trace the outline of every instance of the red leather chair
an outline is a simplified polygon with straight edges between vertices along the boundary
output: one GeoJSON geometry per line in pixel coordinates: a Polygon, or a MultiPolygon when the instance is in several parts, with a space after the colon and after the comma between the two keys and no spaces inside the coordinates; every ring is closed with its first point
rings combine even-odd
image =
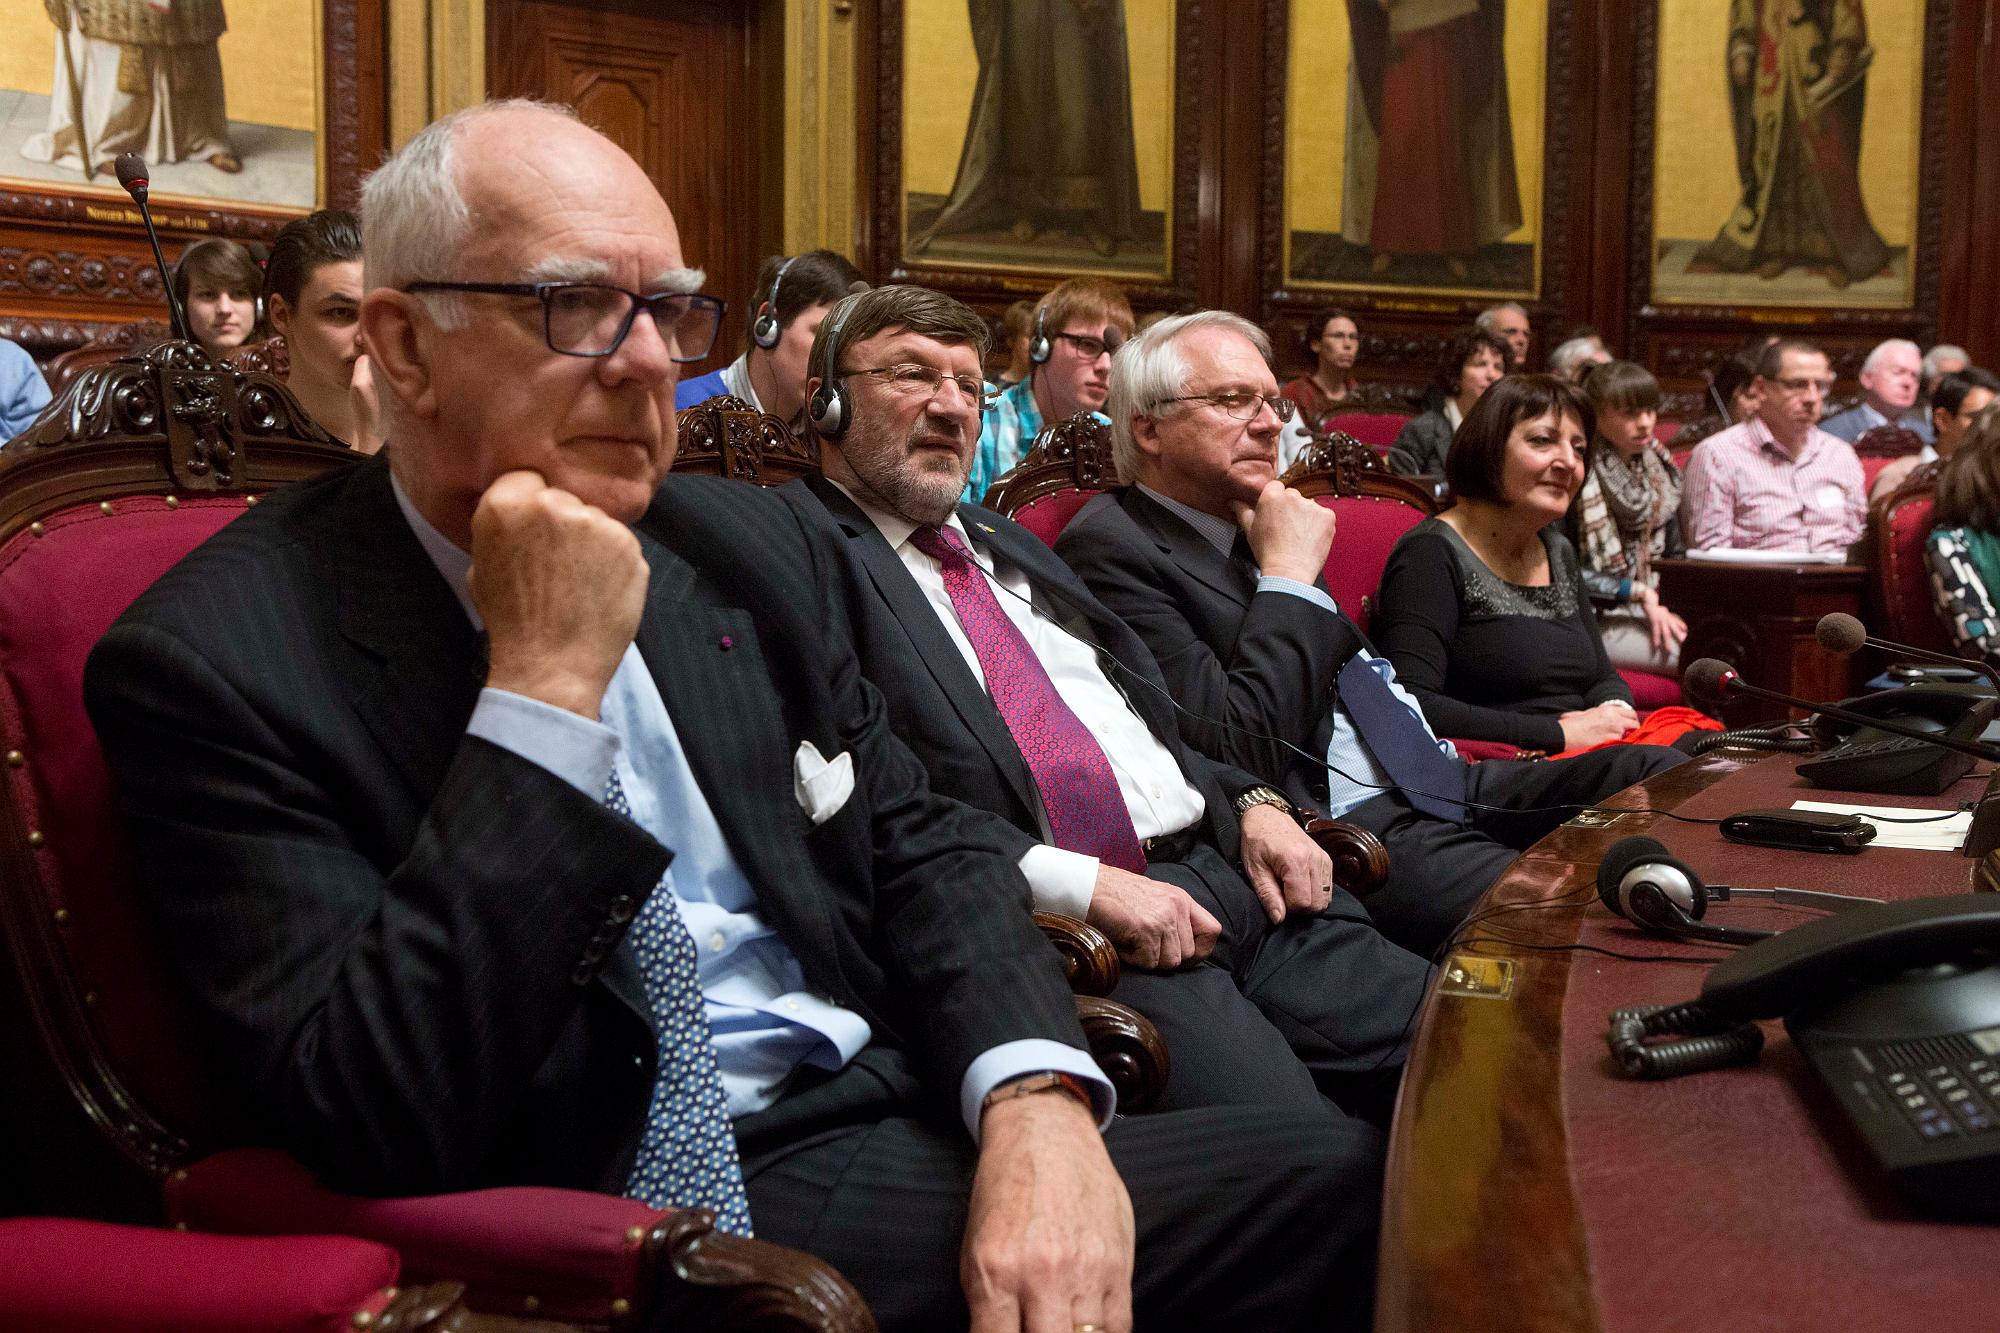
{"type": "Polygon", "coordinates": [[[20,1004],[0,1008],[0,1039],[22,1062],[10,1069],[0,1113],[35,1106],[35,1136],[0,1148],[24,1159],[0,1167],[10,1181],[72,1191],[60,1205],[143,1222],[167,1216],[209,1231],[370,1234],[394,1247],[414,1281],[469,1279],[468,1306],[629,1328],[667,1318],[689,1325],[873,1329],[857,1294],[829,1267],[804,1255],[715,1233],[707,1212],[658,1212],[631,1201],[575,1190],[490,1191],[425,1200],[345,1200],[319,1190],[290,1159],[267,1153],[205,1155],[224,1138],[174,991],[153,951],[138,903],[144,874],[123,840],[109,776],[80,697],[84,657],[106,627],[156,576],[270,489],[347,463],[355,456],[319,430],[275,379],[215,367],[191,344],[169,343],[83,375],[31,429],[0,452],[0,854],[0,935],[20,1004]]]}
{"type": "Polygon", "coordinates": [[[387,1245],[345,1236],[243,1237],[191,1234],[67,1218],[0,1219],[0,1328],[93,1333],[348,1333],[355,1329],[483,1331],[522,1327],[516,1320],[473,1315],[462,1304],[462,1283],[398,1287],[401,1258],[387,1245]]]}
{"type": "Polygon", "coordinates": [[[1314,440],[1282,478],[1288,485],[1336,513],[1338,526],[1335,545],[1324,566],[1324,581],[1330,594],[1364,632],[1368,629],[1380,581],[1391,549],[1402,535],[1440,509],[1432,489],[1422,482],[1391,472],[1371,448],[1351,436],[1338,432],[1314,440]]]}
{"type": "Polygon", "coordinates": [[[996,480],[982,499],[984,506],[1010,517],[1051,546],[1064,527],[1093,496],[1120,484],[1110,445],[1110,428],[1089,413],[1080,413],[1064,421],[1045,426],[1019,464],[996,480]]]}
{"type": "Polygon", "coordinates": [[[1899,488],[1878,500],[1868,511],[1866,543],[1876,614],[1884,638],[1943,653],[1957,652],[1938,616],[1931,590],[1925,547],[1932,524],[1937,469],[1934,464],[1919,467],[1899,488]]]}
{"type": "Polygon", "coordinates": [[[1379,455],[1386,455],[1402,428],[1412,417],[1406,413],[1388,413],[1355,412],[1331,415],[1322,423],[1329,434],[1345,434],[1372,448],[1379,455]]]}
{"type": "Polygon", "coordinates": [[[1881,473],[1894,459],[1922,452],[1923,439],[1912,430],[1891,424],[1874,428],[1862,434],[1855,442],[1855,449],[1860,458],[1864,475],[1864,495],[1881,473]]]}

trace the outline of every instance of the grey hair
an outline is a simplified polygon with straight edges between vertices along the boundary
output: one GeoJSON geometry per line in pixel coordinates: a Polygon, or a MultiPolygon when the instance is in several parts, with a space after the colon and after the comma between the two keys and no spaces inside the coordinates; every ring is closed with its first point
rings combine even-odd
{"type": "MultiPolygon", "coordinates": [[[[431,123],[366,178],[361,191],[361,217],[364,237],[364,288],[398,287],[414,281],[451,279],[470,226],[470,214],[458,181],[455,157],[460,131],[471,122],[493,114],[529,110],[548,112],[576,121],[575,111],[566,106],[527,99],[502,99],[456,111],[431,123]]],[[[419,294],[439,326],[454,329],[463,323],[467,307],[462,297],[448,293],[419,294]]]]}
{"type": "Polygon", "coordinates": [[[1210,328],[1236,333],[1252,343],[1268,363],[1272,354],[1271,342],[1263,330],[1238,314],[1220,310],[1208,310],[1162,319],[1121,345],[1113,357],[1104,412],[1111,418],[1113,460],[1121,480],[1130,483],[1136,478],[1139,453],[1132,431],[1132,420],[1137,416],[1154,417],[1160,404],[1184,391],[1191,369],[1177,344],[1183,335],[1210,328]]]}
{"type": "Polygon", "coordinates": [[[1475,319],[1476,326],[1489,333],[1499,333],[1495,316],[1504,311],[1512,311],[1521,315],[1525,320],[1529,314],[1521,303],[1511,300],[1498,303],[1483,310],[1475,319]]]}
{"type": "Polygon", "coordinates": [[[1892,339],[1877,344],[1866,357],[1861,368],[1861,373],[1866,374],[1873,373],[1886,355],[1892,352],[1906,350],[1912,355],[1921,358],[1921,350],[1916,343],[1907,339],[1892,339]]]}
{"type": "Polygon", "coordinates": [[[1586,335],[1569,339],[1560,344],[1550,353],[1548,361],[1548,372],[1564,378],[1572,378],[1575,371],[1591,353],[1596,352],[1609,355],[1608,349],[1598,335],[1586,335]]]}
{"type": "Polygon", "coordinates": [[[1934,380],[1942,373],[1938,366],[1944,359],[1955,358],[1970,366],[1971,358],[1964,348],[1956,345],[1941,344],[1931,348],[1922,358],[1922,372],[1926,381],[1934,380]]]}

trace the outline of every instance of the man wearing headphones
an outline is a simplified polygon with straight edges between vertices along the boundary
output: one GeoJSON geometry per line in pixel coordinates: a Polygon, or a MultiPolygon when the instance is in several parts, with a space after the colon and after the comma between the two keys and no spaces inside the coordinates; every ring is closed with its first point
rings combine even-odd
{"type": "Polygon", "coordinates": [[[763,263],[750,301],[754,314],[745,336],[745,351],[726,368],[678,384],[674,404],[680,411],[722,394],[732,395],[786,422],[795,432],[801,430],[807,393],[807,356],[828,309],[846,295],[867,285],[853,264],[834,251],[819,249],[788,257],[775,255],[763,263]]]}
{"type": "Polygon", "coordinates": [[[1099,412],[1109,390],[1110,355],[1134,332],[1134,317],[1127,299],[1118,285],[1099,278],[1074,278],[1059,284],[1037,303],[1029,343],[1030,373],[1025,380],[1000,394],[984,417],[963,498],[977,504],[997,477],[1015,467],[1043,427],[1084,411],[1099,412]]]}

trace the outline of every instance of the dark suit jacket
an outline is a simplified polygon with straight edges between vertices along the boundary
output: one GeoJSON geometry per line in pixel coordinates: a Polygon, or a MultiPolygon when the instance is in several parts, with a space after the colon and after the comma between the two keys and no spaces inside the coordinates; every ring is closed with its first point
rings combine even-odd
{"type": "MultiPolygon", "coordinates": [[[[484,678],[482,643],[396,508],[384,458],[280,491],[176,566],[115,624],[89,661],[86,699],[128,806],[165,954],[189,992],[225,1086],[243,1110],[234,1138],[286,1146],[339,1188],[405,1193],[523,1182],[618,1190],[630,1169],[653,1081],[654,1041],[637,967],[620,940],[672,854],[633,824],[534,764],[463,732],[484,678]]],[[[824,622],[812,548],[783,502],[735,482],[671,478],[639,529],[652,574],[638,644],[763,914],[799,957],[810,985],[863,1014],[883,1041],[923,1054],[937,1095],[952,1098],[971,1059],[1002,1041],[1033,1036],[1084,1045],[1055,957],[1023,911],[1027,894],[994,820],[929,794],[920,766],[894,738],[845,641],[824,622]],[[800,741],[855,756],[857,790],[839,814],[813,828],[793,796],[792,758],[800,741]]]]}
{"type": "MultiPolygon", "coordinates": [[[[789,483],[782,492],[797,505],[829,511],[844,536],[847,565],[840,583],[865,675],[881,688],[895,731],[921,759],[936,789],[968,804],[999,813],[1022,834],[1018,851],[1048,839],[1047,821],[1030,770],[991,700],[895,551],[859,506],[821,476],[789,483]]],[[[1145,644],[1098,600],[1042,541],[1004,516],[972,504],[960,504],[958,514],[977,539],[1028,577],[1038,607],[1097,648],[1107,676],[1173,756],[1204,799],[1206,833],[1228,860],[1238,859],[1240,834],[1233,798],[1264,780],[1192,752],[1181,740],[1167,685],[1145,644]]]]}
{"type": "Polygon", "coordinates": [[[1177,714],[1181,733],[1195,749],[1275,783],[1296,804],[1322,809],[1327,798],[1324,758],[1331,731],[1337,673],[1366,641],[1351,621],[1286,592],[1256,590],[1257,573],[1249,563],[1220,552],[1188,524],[1132,486],[1096,497],[1065,527],[1054,548],[1098,598],[1146,642],[1183,710],[1177,714]]]}

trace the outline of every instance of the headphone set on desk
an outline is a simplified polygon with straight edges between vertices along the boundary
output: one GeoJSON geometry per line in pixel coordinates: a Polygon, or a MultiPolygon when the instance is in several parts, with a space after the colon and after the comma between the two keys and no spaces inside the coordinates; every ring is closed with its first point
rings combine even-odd
{"type": "Polygon", "coordinates": [[[1781,932],[1716,924],[1703,919],[1711,903],[1756,898],[1782,905],[1819,908],[1830,913],[1882,900],[1790,888],[1734,889],[1725,885],[1707,885],[1689,866],[1671,855],[1663,844],[1650,837],[1632,836],[1613,845],[1600,862],[1597,875],[1598,896],[1609,910],[1647,931],[1666,937],[1745,946],[1781,932]]]}

